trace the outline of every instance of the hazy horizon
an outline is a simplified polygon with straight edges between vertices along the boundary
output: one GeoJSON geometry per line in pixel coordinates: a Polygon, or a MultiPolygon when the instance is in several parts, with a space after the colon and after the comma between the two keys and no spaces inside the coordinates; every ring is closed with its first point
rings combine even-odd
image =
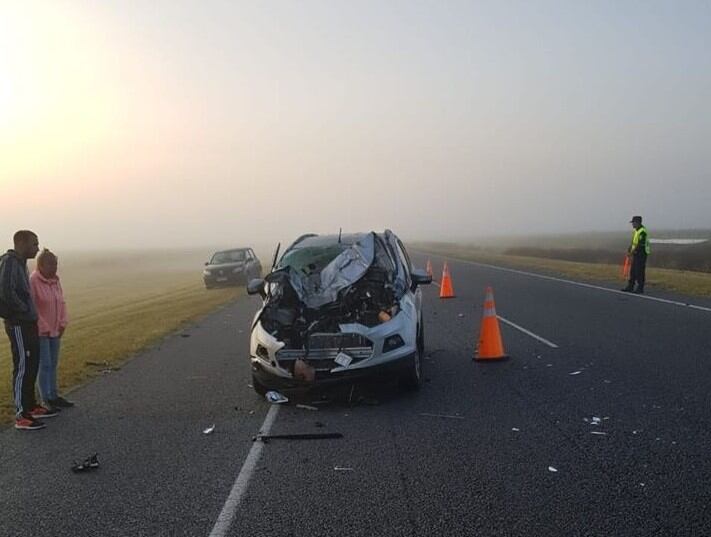
{"type": "Polygon", "coordinates": [[[406,240],[461,240],[501,236],[589,231],[628,231],[630,216],[641,213],[651,229],[711,229],[711,111],[707,105],[711,89],[711,4],[703,2],[503,2],[301,2],[4,2],[0,1],[0,240],[8,244],[15,229],[31,228],[53,249],[197,248],[288,241],[303,233],[393,229],[406,240]]]}

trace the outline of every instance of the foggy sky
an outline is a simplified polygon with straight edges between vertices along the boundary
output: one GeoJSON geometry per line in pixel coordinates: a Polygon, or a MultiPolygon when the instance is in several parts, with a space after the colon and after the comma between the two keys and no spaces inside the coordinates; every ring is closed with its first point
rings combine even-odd
{"type": "Polygon", "coordinates": [[[175,2],[177,1],[0,3],[0,237],[7,242],[17,228],[32,228],[53,248],[188,246],[290,240],[302,233],[392,229],[406,239],[449,240],[506,234],[629,229],[629,217],[641,213],[651,228],[711,227],[711,33],[711,5],[707,2],[175,2]]]}

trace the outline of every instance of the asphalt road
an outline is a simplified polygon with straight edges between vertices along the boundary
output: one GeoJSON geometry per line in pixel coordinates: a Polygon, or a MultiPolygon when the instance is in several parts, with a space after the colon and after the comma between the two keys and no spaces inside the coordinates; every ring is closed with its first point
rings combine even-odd
{"type": "MultiPolygon", "coordinates": [[[[249,322],[259,302],[245,298],[213,315],[71,394],[78,406],[47,422],[48,428],[39,432],[0,431],[0,536],[195,536],[468,535],[711,536],[711,461],[711,312],[483,266],[451,261],[456,299],[438,300],[436,286],[425,289],[426,354],[425,373],[428,381],[418,394],[401,394],[392,383],[361,385],[313,411],[286,405],[270,412],[271,433],[340,432],[343,440],[272,441],[256,449],[252,439],[262,426],[271,407],[252,392],[247,358],[249,322]],[[555,349],[506,323],[501,326],[509,361],[479,364],[472,361],[485,285],[494,285],[498,315],[559,346],[555,349]],[[71,462],[98,451],[101,469],[87,474],[70,473],[71,462]],[[202,434],[213,423],[214,433],[202,434]]],[[[710,307],[710,302],[665,294],[649,289],[650,295],[710,307]]],[[[433,258],[436,270],[441,270],[441,259],[433,258]]]]}

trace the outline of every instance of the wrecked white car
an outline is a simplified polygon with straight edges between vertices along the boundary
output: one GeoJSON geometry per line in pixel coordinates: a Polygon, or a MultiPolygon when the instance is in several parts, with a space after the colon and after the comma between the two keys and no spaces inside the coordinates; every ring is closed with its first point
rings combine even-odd
{"type": "Polygon", "coordinates": [[[271,273],[264,279],[252,280],[248,286],[249,294],[262,294],[263,303],[252,324],[250,351],[254,390],[261,395],[267,391],[319,385],[373,375],[396,374],[406,388],[417,389],[422,385],[422,356],[424,348],[421,285],[432,283],[424,271],[414,270],[402,242],[390,231],[382,233],[375,232],[343,235],[305,235],[296,240],[273,265],[271,273]]]}

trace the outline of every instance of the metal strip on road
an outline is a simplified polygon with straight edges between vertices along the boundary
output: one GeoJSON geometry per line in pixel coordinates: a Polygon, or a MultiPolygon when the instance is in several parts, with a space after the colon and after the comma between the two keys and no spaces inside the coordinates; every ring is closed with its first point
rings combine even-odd
{"type": "Polygon", "coordinates": [[[544,338],[535,334],[532,332],[506,319],[499,315],[496,315],[498,319],[507,324],[529,336],[547,345],[552,348],[559,348],[559,346],[544,338]]]}
{"type": "Polygon", "coordinates": [[[647,295],[623,292],[619,290],[591,284],[530,272],[477,262],[449,256],[440,256],[443,257],[467,264],[508,272],[534,277],[547,280],[560,282],[581,287],[589,288],[631,297],[679,306],[706,312],[711,312],[711,307],[696,305],[678,301],[654,297],[647,295]]]}
{"type": "MultiPolygon", "coordinates": [[[[260,441],[255,441],[251,448],[243,465],[236,479],[228,497],[209,536],[210,537],[222,537],[226,536],[233,522],[240,503],[245,494],[260,458],[264,444],[260,441]]],[[[269,433],[278,413],[279,405],[272,405],[270,408],[260,429],[260,433],[265,435],[269,433]]]]}

